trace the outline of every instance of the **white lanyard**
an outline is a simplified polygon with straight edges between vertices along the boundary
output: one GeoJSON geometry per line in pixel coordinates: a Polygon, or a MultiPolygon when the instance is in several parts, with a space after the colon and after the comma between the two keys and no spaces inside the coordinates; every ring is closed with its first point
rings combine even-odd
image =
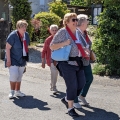
{"type": "Polygon", "coordinates": [[[77,41],[76,39],[75,43],[79,43],[83,45],[81,40],[80,40],[78,35],[78,31],[76,29],[76,35],[77,41]]]}
{"type": "Polygon", "coordinates": [[[80,29],[78,28],[79,31],[83,39],[86,44],[86,48],[89,48],[89,45],[86,41],[80,29]]]}

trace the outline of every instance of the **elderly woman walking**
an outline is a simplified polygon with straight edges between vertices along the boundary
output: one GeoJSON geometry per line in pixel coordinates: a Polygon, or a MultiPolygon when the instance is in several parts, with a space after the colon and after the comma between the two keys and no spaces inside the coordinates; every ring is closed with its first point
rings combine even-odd
{"type": "MultiPolygon", "coordinates": [[[[84,47],[90,51],[91,51],[91,47],[92,43],[89,38],[87,34],[86,30],[88,26],[89,22],[88,16],[84,14],[81,14],[77,16],[78,20],[77,28],[81,36],[81,40],[83,44],[84,47]]],[[[90,60],[83,59],[83,67],[85,75],[86,81],[86,83],[84,87],[80,93],[79,97],[78,98],[82,101],[84,105],[88,105],[89,104],[86,100],[85,98],[87,94],[91,84],[93,80],[92,69],[91,70],[90,60]]],[[[77,104],[76,108],[79,106],[80,107],[78,104],[78,100],[77,97],[75,101],[73,101],[77,104]]]]}
{"type": "Polygon", "coordinates": [[[20,91],[21,82],[24,70],[25,70],[26,62],[27,60],[28,62],[28,46],[30,41],[28,33],[27,34],[26,29],[28,25],[28,23],[24,20],[19,20],[18,22],[17,20],[16,27],[17,29],[11,32],[8,37],[6,41],[6,67],[8,67],[10,76],[9,81],[10,79],[10,84],[11,90],[9,94],[9,97],[10,99],[14,97],[14,96],[18,96],[22,97],[26,95],[20,91]]]}
{"type": "Polygon", "coordinates": [[[51,74],[51,81],[50,86],[51,84],[50,90],[54,92],[52,93],[56,93],[58,91],[56,87],[58,72],[58,71],[55,65],[53,64],[56,62],[51,59],[51,51],[49,47],[50,43],[52,40],[54,36],[58,30],[58,26],[54,24],[53,23],[50,27],[49,31],[51,34],[45,41],[42,52],[42,68],[45,68],[45,61],[50,68],[51,74]]]}
{"type": "Polygon", "coordinates": [[[51,50],[56,50],[64,46],[71,44],[72,48],[71,49],[70,56],[68,61],[58,61],[58,62],[57,66],[63,78],[64,78],[67,89],[66,90],[67,97],[65,97],[62,99],[61,100],[66,106],[68,109],[68,114],[71,116],[78,116],[78,115],[75,111],[73,106],[73,102],[74,100],[79,94],[83,88],[85,84],[85,79],[82,62],[82,57],[88,59],[89,56],[86,53],[85,49],[83,48],[82,47],[80,43],[79,44],[79,39],[80,35],[78,35],[76,30],[77,24],[77,17],[76,13],[68,13],[64,15],[63,23],[65,27],[60,29],[56,34],[53,39],[50,45],[51,50]]]}

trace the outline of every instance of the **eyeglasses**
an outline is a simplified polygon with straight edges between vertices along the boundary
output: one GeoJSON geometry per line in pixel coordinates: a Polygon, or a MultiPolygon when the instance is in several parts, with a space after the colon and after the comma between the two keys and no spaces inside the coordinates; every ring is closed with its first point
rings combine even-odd
{"type": "Polygon", "coordinates": [[[88,18],[87,21],[91,21],[92,20],[88,18]]]}
{"type": "Polygon", "coordinates": [[[73,18],[72,21],[73,22],[78,21],[78,19],[73,18]]]}

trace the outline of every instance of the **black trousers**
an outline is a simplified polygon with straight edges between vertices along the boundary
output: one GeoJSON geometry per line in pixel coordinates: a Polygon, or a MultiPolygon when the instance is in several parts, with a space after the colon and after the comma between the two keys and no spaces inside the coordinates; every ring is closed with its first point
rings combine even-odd
{"type": "Polygon", "coordinates": [[[61,72],[63,78],[64,78],[67,89],[66,88],[67,100],[74,100],[78,95],[79,97],[79,94],[83,88],[85,84],[85,79],[84,70],[82,69],[78,66],[70,65],[66,62],[59,62],[57,67],[58,67],[60,72],[61,72]]]}

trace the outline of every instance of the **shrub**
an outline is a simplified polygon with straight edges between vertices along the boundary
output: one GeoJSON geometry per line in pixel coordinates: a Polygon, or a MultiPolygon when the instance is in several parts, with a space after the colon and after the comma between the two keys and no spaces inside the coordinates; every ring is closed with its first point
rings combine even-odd
{"type": "Polygon", "coordinates": [[[72,5],[85,6],[91,6],[91,4],[102,4],[104,0],[71,0],[70,3],[72,5]]]}
{"type": "Polygon", "coordinates": [[[53,13],[45,12],[39,12],[39,13],[35,15],[35,19],[39,19],[41,21],[40,34],[41,38],[40,36],[42,42],[42,38],[43,40],[43,41],[49,36],[48,29],[51,24],[57,24],[59,26],[60,17],[53,13]]]}
{"type": "Polygon", "coordinates": [[[88,34],[90,37],[94,37],[97,29],[97,26],[89,25],[87,29],[88,33],[88,34]]]}
{"type": "Polygon", "coordinates": [[[49,9],[50,13],[54,13],[63,19],[64,15],[69,12],[71,11],[69,10],[68,10],[67,6],[68,5],[63,2],[59,1],[56,1],[54,2],[49,3],[49,9]]]}
{"type": "MultiPolygon", "coordinates": [[[[97,59],[100,64],[105,65],[106,65],[105,70],[106,71],[105,74],[110,75],[119,75],[120,77],[120,66],[119,68],[120,62],[120,30],[120,5],[117,3],[120,3],[120,1],[118,0],[114,0],[117,2],[113,2],[112,5],[112,6],[106,3],[107,6],[106,7],[103,12],[98,19],[98,28],[96,32],[97,34],[95,40],[93,42],[93,48],[97,56],[97,59]]],[[[108,0],[111,1],[113,0],[108,0]]]]}
{"type": "Polygon", "coordinates": [[[106,71],[105,70],[105,65],[99,64],[95,64],[92,71],[93,73],[94,74],[103,76],[103,74],[104,76],[106,71]]]}

